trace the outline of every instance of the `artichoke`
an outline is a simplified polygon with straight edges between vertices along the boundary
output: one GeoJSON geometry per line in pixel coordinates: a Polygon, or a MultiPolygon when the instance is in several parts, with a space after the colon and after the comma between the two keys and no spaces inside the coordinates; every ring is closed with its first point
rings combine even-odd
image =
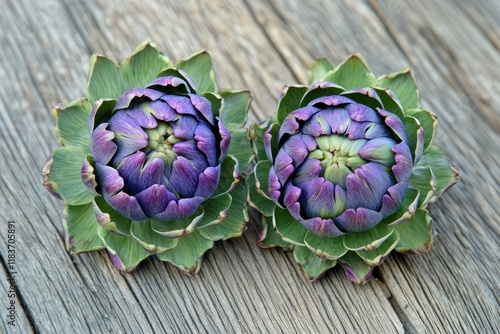
{"type": "Polygon", "coordinates": [[[407,70],[376,78],[360,56],[354,55],[335,68],[327,59],[318,59],[311,69],[309,86],[301,85],[284,86],[277,112],[261,125],[254,124],[250,131],[253,151],[258,161],[248,178],[248,203],[261,212],[263,229],[258,238],[259,245],[264,248],[279,246],[293,251],[293,255],[311,281],[317,280],[329,269],[340,263],[351,281],[364,284],[371,278],[373,268],[381,264],[392,250],[404,253],[420,254],[430,249],[434,234],[433,223],[427,208],[447,189],[458,181],[459,171],[439,148],[432,144],[437,128],[436,114],[420,108],[419,95],[413,71],[407,70]]]}
{"type": "Polygon", "coordinates": [[[143,42],[121,65],[98,54],[91,57],[87,89],[87,97],[58,106],[53,110],[56,136],[61,146],[54,151],[43,168],[45,188],[66,203],[63,222],[67,250],[73,253],[107,249],[115,266],[126,273],[134,269],[142,260],[154,254],[161,260],[172,263],[184,273],[193,274],[199,270],[203,254],[213,246],[214,241],[240,236],[248,220],[245,201],[246,187],[240,181],[240,168],[244,169],[252,158],[247,132],[244,127],[251,96],[247,90],[217,90],[211,59],[206,51],[199,52],[174,64],[151,43],[143,42]]]}

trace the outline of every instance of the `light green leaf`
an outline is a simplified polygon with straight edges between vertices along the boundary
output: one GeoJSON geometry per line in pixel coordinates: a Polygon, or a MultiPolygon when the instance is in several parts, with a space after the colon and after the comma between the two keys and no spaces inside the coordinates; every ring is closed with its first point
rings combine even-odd
{"type": "Polygon", "coordinates": [[[409,147],[413,157],[414,163],[418,162],[421,158],[423,153],[424,145],[424,129],[421,125],[417,118],[412,116],[406,115],[403,120],[406,131],[408,137],[409,147]]]}
{"type": "Polygon", "coordinates": [[[240,167],[239,165],[241,171],[244,171],[249,164],[253,161],[253,154],[250,143],[247,130],[246,128],[243,128],[231,131],[231,140],[230,145],[228,150],[228,154],[233,156],[238,160],[240,167]]]}
{"type": "Polygon", "coordinates": [[[245,187],[241,181],[229,194],[232,196],[232,202],[225,220],[220,224],[198,229],[197,232],[202,236],[207,239],[215,241],[220,240],[224,240],[240,236],[246,228],[246,224],[249,220],[245,199],[246,191],[245,187]]]}
{"type": "Polygon", "coordinates": [[[344,246],[348,249],[354,251],[358,251],[373,250],[377,248],[393,233],[393,229],[389,227],[384,224],[379,223],[379,224],[369,230],[361,232],[351,232],[347,233],[342,237],[344,242],[344,246]]]}
{"type": "Polygon", "coordinates": [[[91,120],[89,127],[92,131],[100,124],[107,121],[112,115],[115,106],[118,100],[111,100],[99,99],[94,105],[95,114],[91,120]]]}
{"type": "Polygon", "coordinates": [[[204,213],[203,217],[199,223],[198,222],[197,228],[204,228],[215,225],[220,224],[227,218],[232,201],[232,197],[228,194],[224,194],[216,198],[209,199],[202,204],[204,209],[204,213]]]}
{"type": "Polygon", "coordinates": [[[204,215],[204,209],[201,205],[192,216],[181,220],[169,221],[163,221],[156,219],[151,219],[151,226],[154,231],[159,234],[166,237],[172,238],[176,238],[184,236],[189,234],[194,231],[204,215]]]}
{"type": "Polygon", "coordinates": [[[434,139],[438,127],[438,123],[437,116],[433,113],[429,111],[421,109],[410,109],[406,110],[406,115],[410,115],[418,119],[420,123],[424,130],[424,151],[428,149],[431,145],[434,139]]]}
{"type": "Polygon", "coordinates": [[[90,57],[89,74],[87,85],[87,97],[92,105],[97,99],[113,99],[118,100],[120,96],[124,93],[124,84],[119,65],[114,61],[103,56],[94,54],[90,57]]]}
{"type": "Polygon", "coordinates": [[[436,192],[430,202],[431,203],[435,202],[440,195],[445,191],[455,184],[459,179],[459,169],[451,163],[449,159],[439,148],[432,144],[424,154],[421,159],[415,167],[426,166],[430,166],[436,179],[436,192]]]}
{"type": "Polygon", "coordinates": [[[178,243],[175,248],[169,249],[162,253],[157,254],[157,256],[161,261],[165,261],[170,263],[177,267],[182,273],[190,275],[196,274],[200,269],[202,258],[205,252],[213,247],[214,241],[206,239],[197,232],[199,231],[194,231],[194,232],[178,239],[178,243]]]}
{"type": "Polygon", "coordinates": [[[404,113],[403,108],[401,104],[391,89],[378,87],[373,87],[383,104],[383,109],[387,111],[391,112],[395,114],[402,120],[404,119],[404,113]]]}
{"type": "Polygon", "coordinates": [[[402,105],[404,110],[416,108],[420,108],[420,99],[419,92],[416,80],[414,73],[411,69],[406,69],[406,70],[382,76],[377,78],[376,85],[382,87],[388,88],[392,90],[402,105]]]}
{"type": "MultiPolygon", "coordinates": [[[[221,96],[215,93],[207,91],[201,93],[201,97],[202,96],[209,100],[211,105],[211,109],[214,116],[219,117],[220,115],[221,110],[223,102],[223,100],[221,96]]],[[[224,122],[223,123],[225,126],[224,122]]]]}
{"type": "Polygon", "coordinates": [[[96,219],[94,211],[91,203],[76,206],[70,205],[66,205],[64,211],[63,226],[66,232],[65,235],[65,242],[67,250],[74,254],[78,253],[103,249],[104,245],[97,233],[97,229],[99,225],[96,219]]]}
{"type": "Polygon", "coordinates": [[[293,111],[300,107],[300,103],[304,95],[308,89],[308,87],[303,85],[286,85],[283,89],[281,98],[279,102],[277,113],[278,122],[281,124],[288,114],[293,111]]]}
{"type": "Polygon", "coordinates": [[[324,81],[324,78],[326,74],[330,71],[334,69],[333,65],[327,58],[323,57],[324,58],[319,58],[315,60],[313,64],[309,73],[309,82],[308,80],[309,85],[311,85],[317,82],[324,81]]]}
{"type": "Polygon", "coordinates": [[[356,89],[344,91],[341,95],[351,99],[359,103],[367,106],[373,109],[379,108],[383,108],[383,103],[378,94],[373,88],[369,87],[364,87],[356,89]]]}
{"type": "Polygon", "coordinates": [[[88,129],[88,119],[92,110],[92,106],[86,97],[62,105],[56,106],[53,110],[53,115],[56,125],[55,130],[55,134],[61,146],[70,145],[76,146],[87,152],[90,152],[90,137],[88,129]]]}
{"type": "Polygon", "coordinates": [[[308,231],[305,237],[305,243],[308,248],[317,256],[323,259],[336,260],[345,254],[348,250],[344,246],[343,241],[341,237],[319,237],[308,231]]]}
{"type": "Polygon", "coordinates": [[[272,217],[267,217],[261,214],[261,219],[262,229],[258,236],[257,243],[259,247],[264,248],[282,247],[286,250],[291,250],[294,246],[291,244],[284,241],[280,235],[275,232],[272,222],[272,217]]]}
{"type": "Polygon", "coordinates": [[[165,252],[167,250],[176,247],[177,245],[178,238],[169,238],[161,235],[155,232],[152,228],[151,219],[145,220],[132,222],[131,227],[131,235],[144,249],[150,253],[158,252],[159,253],[165,252]]]}
{"type": "Polygon", "coordinates": [[[256,186],[255,173],[249,173],[246,178],[246,184],[248,191],[248,195],[247,200],[250,206],[254,208],[263,214],[267,216],[272,216],[275,209],[276,205],[273,201],[266,197],[263,197],[257,190],[256,186]]]}
{"type": "Polygon", "coordinates": [[[52,161],[48,167],[49,169],[45,182],[55,183],[57,192],[61,195],[65,202],[71,205],[79,205],[89,203],[93,200],[94,195],[85,185],[82,180],[81,173],[83,162],[86,159],[87,153],[83,150],[74,146],[64,146],[55,150],[52,155],[52,161]]]}
{"type": "Polygon", "coordinates": [[[377,266],[381,264],[390,253],[394,249],[398,243],[400,239],[398,232],[393,232],[377,249],[370,251],[360,251],[356,253],[364,262],[370,266],[377,266]]]}
{"type": "Polygon", "coordinates": [[[371,266],[366,263],[354,252],[347,252],[343,257],[338,260],[342,266],[348,278],[355,283],[360,284],[364,284],[368,282],[372,277],[373,266],[371,266]]]}
{"type": "Polygon", "coordinates": [[[303,225],[292,217],[288,211],[277,206],[275,208],[273,215],[273,224],[278,234],[282,236],[283,240],[290,243],[301,246],[305,246],[305,237],[308,231],[303,225]]]}
{"type": "Polygon", "coordinates": [[[310,281],[313,282],[321,278],[328,269],[332,268],[336,265],[336,261],[332,260],[323,259],[315,255],[311,250],[306,247],[300,246],[295,246],[293,254],[294,254],[294,258],[301,266],[304,272],[310,281]]]}
{"type": "Polygon", "coordinates": [[[418,204],[418,208],[425,209],[427,205],[434,195],[436,190],[437,182],[432,170],[429,166],[420,166],[414,168],[412,174],[410,178],[410,185],[419,189],[420,191],[420,196],[418,204]]]}
{"type": "Polygon", "coordinates": [[[312,101],[320,97],[332,95],[338,95],[345,91],[344,88],[336,84],[328,82],[318,82],[320,83],[313,84],[310,88],[301,99],[299,107],[303,107],[307,105],[312,101]]]}
{"type": "Polygon", "coordinates": [[[418,209],[413,217],[405,222],[394,227],[395,231],[400,235],[400,239],[395,249],[396,251],[404,253],[415,254],[421,254],[427,252],[431,247],[433,239],[433,234],[432,219],[428,214],[427,210],[418,209]]]}
{"type": "Polygon", "coordinates": [[[116,234],[123,235],[130,235],[132,221],[122,215],[116,211],[100,196],[96,196],[93,203],[95,212],[97,213],[97,219],[99,224],[105,229],[116,234]]]}
{"type": "Polygon", "coordinates": [[[237,161],[235,157],[229,154],[224,160],[221,165],[221,174],[218,186],[216,190],[212,196],[212,199],[227,193],[232,189],[240,182],[240,178],[239,174],[237,161]]]}
{"type": "Polygon", "coordinates": [[[137,87],[143,87],[156,78],[158,73],[171,65],[169,59],[157,49],[157,46],[153,43],[147,42],[143,42],[135,49],[133,54],[124,60],[120,65],[124,84],[122,93],[129,89],[137,87]]]}
{"type": "Polygon", "coordinates": [[[268,199],[270,199],[268,195],[268,189],[269,175],[270,169],[272,165],[268,160],[262,160],[257,163],[254,169],[255,179],[255,183],[256,191],[262,196],[268,199]]]}
{"type": "Polygon", "coordinates": [[[114,265],[120,270],[129,273],[133,271],[139,264],[143,260],[152,255],[152,253],[147,252],[132,236],[120,236],[105,229],[98,225],[98,234],[106,246],[106,247],[114,265]]]}
{"type": "Polygon", "coordinates": [[[221,119],[224,125],[230,130],[235,130],[243,127],[247,121],[247,112],[249,108],[252,97],[250,92],[247,90],[229,90],[221,90],[220,93],[224,101],[224,109],[222,114],[221,119]]]}
{"type": "Polygon", "coordinates": [[[264,136],[268,129],[271,127],[270,133],[271,137],[271,154],[274,158],[278,151],[278,133],[280,126],[276,123],[270,125],[266,122],[262,127],[255,124],[251,127],[249,135],[251,140],[253,153],[257,157],[257,161],[268,160],[264,144],[264,136]]]}
{"type": "Polygon", "coordinates": [[[176,67],[181,69],[188,73],[188,74],[193,80],[196,86],[197,92],[201,93],[206,91],[215,92],[217,88],[215,78],[212,62],[210,55],[205,49],[196,53],[185,59],[180,60],[176,63],[176,67]]]}
{"type": "Polygon", "coordinates": [[[399,224],[411,218],[414,214],[417,209],[420,197],[420,193],[419,189],[408,188],[406,192],[402,203],[395,213],[384,219],[380,224],[387,225],[391,226],[399,224]]]}
{"type": "Polygon", "coordinates": [[[347,89],[349,89],[372,86],[375,82],[376,78],[360,55],[352,55],[325,76],[325,81],[329,81],[337,84],[347,89]]]}
{"type": "Polygon", "coordinates": [[[87,95],[92,105],[97,99],[111,99],[118,100],[126,90],[137,87],[143,87],[157,77],[158,73],[170,65],[168,58],[157,50],[156,46],[152,43],[144,42],[139,45],[131,56],[127,58],[119,65],[115,62],[103,56],[97,55],[93,55],[90,60],[88,84],[87,85],[87,95]]]}

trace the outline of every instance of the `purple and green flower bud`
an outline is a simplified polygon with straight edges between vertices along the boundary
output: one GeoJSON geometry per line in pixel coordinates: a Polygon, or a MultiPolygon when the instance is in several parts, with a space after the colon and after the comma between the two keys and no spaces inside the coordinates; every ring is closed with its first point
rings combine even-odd
{"type": "Polygon", "coordinates": [[[218,90],[209,53],[202,51],[174,64],[151,43],[142,43],[133,54],[120,64],[96,54],[91,58],[86,97],[54,108],[55,133],[62,147],[55,150],[42,170],[45,177],[44,186],[54,195],[66,203],[63,223],[66,233],[66,248],[73,253],[107,249],[114,264],[123,271],[131,271],[144,259],[154,254],[161,260],[172,263],[183,272],[193,274],[199,270],[202,256],[215,241],[240,236],[248,219],[245,202],[246,187],[239,182],[241,173],[253,158],[245,125],[250,98],[249,91],[218,90]]]}
{"type": "Polygon", "coordinates": [[[458,171],[432,142],[437,126],[437,117],[433,114],[420,108],[418,91],[411,71],[400,72],[378,78],[373,75],[360,57],[353,56],[337,67],[323,59],[317,61],[312,68],[310,86],[286,86],[283,92],[277,113],[261,126],[255,125],[251,128],[254,152],[259,161],[249,182],[249,203],[263,213],[263,230],[259,238],[259,244],[264,247],[280,246],[289,249],[293,248],[295,258],[302,266],[311,280],[317,279],[338,262],[343,265],[349,278],[359,283],[369,281],[373,267],[381,263],[393,249],[401,252],[422,253],[430,248],[433,233],[432,222],[426,207],[458,180],[458,171]]]}

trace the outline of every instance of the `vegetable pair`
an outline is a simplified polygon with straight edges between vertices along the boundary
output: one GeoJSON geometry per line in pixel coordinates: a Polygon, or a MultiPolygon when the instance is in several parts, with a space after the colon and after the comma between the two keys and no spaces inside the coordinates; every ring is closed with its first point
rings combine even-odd
{"type": "Polygon", "coordinates": [[[67,249],[74,253],[106,249],[119,269],[128,272],[153,253],[161,260],[170,262],[183,272],[193,274],[199,270],[202,256],[216,241],[241,236],[248,221],[247,202],[262,213],[263,230],[258,239],[259,246],[293,249],[295,258],[313,281],[338,262],[344,267],[349,278],[360,283],[370,279],[372,268],[381,263],[391,250],[418,253],[428,250],[432,241],[432,221],[425,208],[458,180],[458,171],[432,142],[437,126],[437,116],[420,108],[418,90],[411,70],[375,78],[360,57],[354,55],[336,68],[325,59],[316,61],[311,72],[310,86],[285,86],[277,112],[261,125],[253,124],[248,132],[245,126],[251,96],[247,90],[218,90],[209,53],[202,51],[174,64],[151,43],[141,43],[133,54],[119,65],[107,58],[95,55],[91,58],[86,97],[57,107],[53,111],[60,148],[56,149],[42,169],[45,188],[66,203],[63,222],[67,249]]]}

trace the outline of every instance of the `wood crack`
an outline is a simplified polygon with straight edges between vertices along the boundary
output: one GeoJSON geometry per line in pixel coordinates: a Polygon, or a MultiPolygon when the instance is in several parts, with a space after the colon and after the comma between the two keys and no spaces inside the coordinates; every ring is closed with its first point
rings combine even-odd
{"type": "MultiPolygon", "coordinates": [[[[18,285],[16,280],[15,286],[16,292],[16,297],[29,324],[29,325],[35,334],[41,333],[37,325],[34,317],[30,310],[30,308],[23,295],[18,285]]],[[[10,277],[11,275],[6,262],[1,252],[0,255],[0,259],[1,265],[4,271],[5,277],[10,277]]]]}

